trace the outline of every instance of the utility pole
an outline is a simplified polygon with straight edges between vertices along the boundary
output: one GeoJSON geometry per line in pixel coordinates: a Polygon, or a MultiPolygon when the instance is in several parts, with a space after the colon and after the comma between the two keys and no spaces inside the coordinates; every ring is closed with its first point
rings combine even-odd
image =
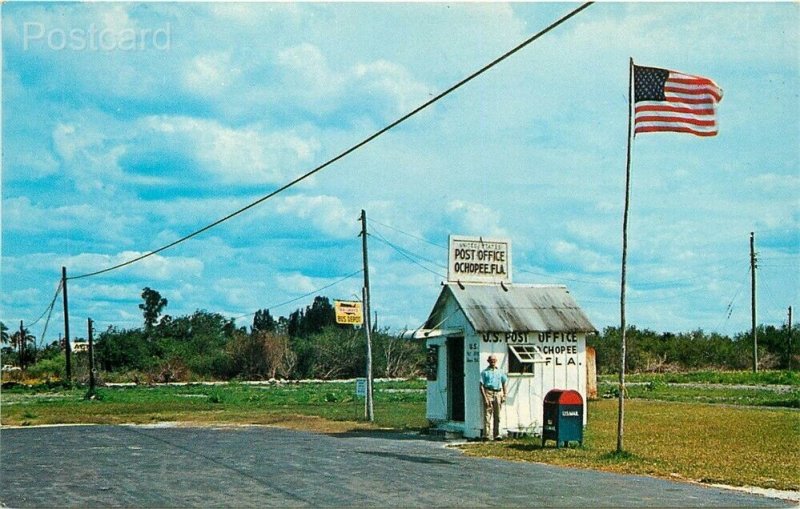
{"type": "Polygon", "coordinates": [[[19,357],[20,367],[24,370],[26,366],[25,361],[25,342],[26,336],[23,322],[21,319],[20,323],[19,338],[19,343],[18,347],[19,351],[19,357]]]}
{"type": "Polygon", "coordinates": [[[789,371],[792,371],[792,359],[793,355],[792,344],[792,330],[793,310],[791,305],[788,308],[788,367],[789,371]]]}
{"type": "Polygon", "coordinates": [[[753,345],[753,371],[755,374],[758,370],[757,337],[756,299],[756,277],[757,259],[754,244],[754,232],[750,232],[750,258],[751,280],[751,321],[753,345]]]}
{"type": "Polygon", "coordinates": [[[368,262],[367,243],[367,232],[366,213],[362,208],[360,219],[362,226],[361,236],[362,240],[363,271],[364,275],[363,296],[363,303],[364,327],[366,335],[367,357],[366,371],[367,385],[365,408],[366,417],[370,422],[374,421],[373,394],[372,363],[371,330],[370,291],[368,262]]]}
{"type": "Polygon", "coordinates": [[[93,320],[88,317],[88,343],[89,365],[89,391],[86,396],[87,399],[94,399],[96,395],[95,389],[96,385],[94,360],[93,341],[93,320]]]}
{"type": "Polygon", "coordinates": [[[68,305],[67,282],[67,276],[66,267],[62,266],[62,282],[63,296],[65,343],[65,372],[66,380],[69,384],[71,381],[71,348],[70,341],[69,318],[68,305]]]}

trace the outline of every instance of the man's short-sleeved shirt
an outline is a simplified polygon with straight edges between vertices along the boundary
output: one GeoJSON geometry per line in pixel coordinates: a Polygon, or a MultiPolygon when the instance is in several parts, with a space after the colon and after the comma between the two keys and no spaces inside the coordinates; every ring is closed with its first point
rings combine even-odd
{"type": "Polygon", "coordinates": [[[502,390],[502,386],[507,382],[508,378],[506,374],[501,369],[488,367],[481,372],[481,384],[487,389],[497,391],[502,390]]]}

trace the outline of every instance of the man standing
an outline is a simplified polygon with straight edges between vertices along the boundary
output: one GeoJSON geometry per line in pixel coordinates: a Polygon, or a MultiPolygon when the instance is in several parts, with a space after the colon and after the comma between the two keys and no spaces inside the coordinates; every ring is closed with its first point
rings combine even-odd
{"type": "Polygon", "coordinates": [[[480,387],[484,402],[484,439],[491,440],[497,439],[501,441],[500,432],[500,409],[506,398],[508,377],[501,369],[497,367],[497,358],[494,354],[490,354],[488,361],[489,366],[481,372],[480,387]]]}

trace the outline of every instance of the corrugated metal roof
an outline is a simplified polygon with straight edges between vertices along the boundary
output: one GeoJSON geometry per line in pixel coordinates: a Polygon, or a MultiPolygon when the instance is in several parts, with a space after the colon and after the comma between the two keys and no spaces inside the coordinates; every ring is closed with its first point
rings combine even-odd
{"type": "Polygon", "coordinates": [[[449,317],[444,315],[447,300],[452,297],[466,316],[470,324],[476,332],[514,331],[521,332],[596,332],[595,328],[563,285],[464,285],[445,284],[424,327],[433,329],[441,326],[449,317]]]}

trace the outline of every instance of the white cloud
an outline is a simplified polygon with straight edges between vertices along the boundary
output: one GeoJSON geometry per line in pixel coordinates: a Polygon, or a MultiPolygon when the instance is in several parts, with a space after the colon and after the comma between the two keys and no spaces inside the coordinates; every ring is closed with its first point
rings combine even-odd
{"type": "Polygon", "coordinates": [[[114,303],[122,301],[138,300],[142,291],[142,285],[132,283],[124,284],[95,283],[90,280],[72,285],[68,284],[68,289],[70,297],[74,299],[82,299],[92,301],[110,301],[114,303]]]}
{"type": "Polygon", "coordinates": [[[221,299],[229,306],[244,312],[255,311],[264,300],[269,287],[266,281],[257,277],[251,277],[249,278],[222,278],[216,281],[215,285],[218,289],[221,299]]]}
{"type": "Polygon", "coordinates": [[[277,63],[280,72],[281,88],[277,93],[303,105],[315,116],[336,115],[344,119],[351,115],[375,117],[381,120],[403,113],[425,100],[428,88],[414,78],[408,69],[394,62],[382,59],[365,62],[356,62],[349,67],[333,68],[321,48],[309,43],[303,43],[278,52],[277,63]]]}
{"type": "Polygon", "coordinates": [[[114,211],[99,207],[92,203],[81,203],[50,207],[32,203],[27,196],[11,198],[3,202],[3,227],[5,231],[44,235],[55,232],[62,234],[80,232],[81,236],[88,236],[96,240],[106,240],[126,244],[129,229],[141,224],[140,219],[126,215],[118,215],[114,211]]]}
{"type": "MultiPolygon", "coordinates": [[[[158,281],[179,280],[186,278],[194,278],[202,275],[204,264],[200,259],[173,256],[169,257],[155,254],[125,268],[117,269],[135,277],[150,279],[158,281]]],[[[129,261],[142,256],[147,253],[134,251],[125,251],[112,255],[85,253],[68,257],[64,263],[70,270],[70,277],[74,277],[103,270],[129,261]]]]}
{"type": "Polygon", "coordinates": [[[36,155],[28,153],[24,154],[20,154],[12,164],[24,168],[28,171],[28,178],[40,178],[50,176],[54,174],[58,171],[59,167],[58,163],[50,153],[43,152],[36,155]]]}
{"type": "Polygon", "coordinates": [[[325,57],[319,48],[309,43],[305,43],[300,45],[282,50],[278,53],[277,63],[283,67],[288,75],[302,83],[306,88],[305,92],[315,97],[319,97],[338,93],[343,82],[343,78],[334,74],[329,67],[325,57]]]}
{"type": "Polygon", "coordinates": [[[276,207],[278,214],[294,217],[310,224],[316,229],[325,234],[337,238],[352,236],[354,231],[358,214],[355,210],[349,210],[338,197],[322,195],[316,196],[301,195],[289,196],[281,200],[276,207]]]}
{"type": "Polygon", "coordinates": [[[589,249],[582,248],[575,244],[564,240],[555,240],[549,243],[552,256],[566,265],[572,267],[579,267],[588,272],[607,272],[610,268],[614,267],[615,261],[606,256],[589,249]]]}
{"type": "Polygon", "coordinates": [[[188,154],[199,162],[202,170],[216,178],[219,182],[231,184],[265,184],[281,182],[300,164],[312,161],[320,147],[318,142],[312,137],[305,137],[293,131],[269,132],[256,125],[237,128],[229,127],[215,121],[188,117],[152,116],[142,120],[142,137],[155,136],[161,138],[161,150],[168,151],[170,146],[174,150],[188,154]]]}
{"type": "MultiPolygon", "coordinates": [[[[60,159],[64,169],[70,174],[77,189],[82,192],[92,194],[101,192],[107,195],[116,192],[116,184],[122,176],[118,161],[126,152],[126,146],[112,141],[114,129],[104,122],[103,114],[94,119],[87,119],[74,123],[59,122],[53,130],[52,137],[55,150],[60,159]],[[90,120],[98,120],[99,124],[94,124],[90,120]]],[[[108,122],[116,128],[116,122],[108,122]]]]}
{"type": "Polygon", "coordinates": [[[236,83],[242,73],[232,62],[230,52],[216,52],[199,55],[193,58],[189,64],[189,68],[185,70],[183,80],[184,84],[190,91],[199,95],[218,98],[223,97],[230,92],[231,85],[236,83]]]}
{"type": "Polygon", "coordinates": [[[2,292],[1,300],[6,309],[13,304],[15,306],[27,306],[38,307],[43,301],[42,294],[37,288],[26,288],[22,289],[2,292]]]}
{"type": "Polygon", "coordinates": [[[323,285],[321,285],[312,278],[299,273],[293,273],[289,274],[283,274],[275,277],[275,282],[277,287],[288,295],[291,296],[312,292],[323,285]]]}
{"type": "Polygon", "coordinates": [[[362,87],[368,96],[385,96],[389,98],[394,106],[393,114],[403,114],[420,105],[426,97],[428,89],[421,83],[415,80],[407,70],[398,64],[383,60],[364,64],[358,64],[354,70],[354,80],[363,81],[362,87]]]}
{"type": "Polygon", "coordinates": [[[446,213],[449,219],[453,222],[455,230],[453,231],[463,230],[462,234],[469,235],[489,236],[496,237],[504,237],[508,235],[507,231],[499,225],[500,221],[500,215],[497,211],[478,203],[470,203],[460,200],[453,200],[448,203],[446,207],[446,213]]]}

